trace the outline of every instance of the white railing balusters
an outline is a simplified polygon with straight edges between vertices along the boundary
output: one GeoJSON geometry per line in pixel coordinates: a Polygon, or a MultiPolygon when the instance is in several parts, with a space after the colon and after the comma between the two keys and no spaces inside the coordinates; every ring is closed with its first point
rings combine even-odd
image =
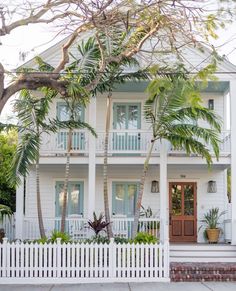
{"type": "MultiPolygon", "coordinates": [[[[68,130],[61,130],[59,131],[60,132],[47,134],[48,133],[43,133],[41,137],[42,142],[40,150],[40,154],[43,155],[49,155],[62,154],[66,153],[67,147],[68,134],[68,130]]],[[[71,152],[83,153],[87,153],[88,151],[88,135],[87,131],[83,130],[73,130],[72,135],[72,148],[71,152]]]]}

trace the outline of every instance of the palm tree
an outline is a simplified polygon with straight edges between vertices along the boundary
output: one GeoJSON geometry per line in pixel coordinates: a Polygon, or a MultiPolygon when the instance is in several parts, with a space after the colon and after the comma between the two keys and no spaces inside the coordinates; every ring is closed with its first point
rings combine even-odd
{"type": "Polygon", "coordinates": [[[15,109],[17,113],[19,121],[19,125],[17,126],[19,133],[19,141],[11,168],[10,177],[9,177],[12,184],[18,185],[21,181],[21,177],[25,177],[29,173],[29,169],[32,164],[35,164],[36,180],[36,192],[37,206],[38,220],[40,235],[42,238],[46,236],[45,233],[42,215],[42,211],[40,189],[39,164],[39,152],[41,140],[41,136],[43,132],[55,132],[56,128],[55,124],[52,122],[45,122],[50,106],[52,98],[56,95],[56,92],[50,89],[44,88],[43,91],[46,97],[40,98],[33,97],[28,90],[22,90],[20,98],[15,101],[15,109]]]}
{"type": "Polygon", "coordinates": [[[152,153],[153,147],[156,141],[166,140],[170,142],[175,149],[184,149],[187,154],[195,153],[203,157],[209,166],[212,162],[212,158],[206,144],[211,144],[215,155],[218,159],[219,153],[219,139],[218,135],[221,129],[219,118],[214,112],[206,108],[201,105],[201,96],[195,85],[193,80],[186,78],[184,74],[180,73],[169,75],[155,79],[149,85],[147,89],[149,97],[145,105],[144,112],[146,120],[151,124],[152,134],[152,138],[143,168],[135,211],[133,232],[132,237],[136,236],[138,228],[138,224],[140,213],[140,208],[141,207],[145,181],[148,169],[149,161],[152,153]],[[206,128],[196,124],[199,120],[204,120],[207,124],[206,128]]]}

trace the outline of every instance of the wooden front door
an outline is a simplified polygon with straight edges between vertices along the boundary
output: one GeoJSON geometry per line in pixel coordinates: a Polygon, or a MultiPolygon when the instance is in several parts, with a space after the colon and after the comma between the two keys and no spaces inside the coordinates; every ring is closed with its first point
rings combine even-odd
{"type": "Polygon", "coordinates": [[[169,185],[169,192],[170,214],[170,221],[169,219],[170,227],[170,242],[197,242],[197,224],[196,189],[196,183],[192,182],[171,182],[169,185]]]}

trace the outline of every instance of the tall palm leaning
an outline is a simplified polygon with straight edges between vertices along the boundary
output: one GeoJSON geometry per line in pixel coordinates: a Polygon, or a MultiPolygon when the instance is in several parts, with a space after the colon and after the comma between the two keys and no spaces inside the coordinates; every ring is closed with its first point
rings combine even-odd
{"type": "Polygon", "coordinates": [[[49,111],[52,98],[56,96],[56,92],[50,89],[42,88],[45,97],[39,98],[35,97],[27,90],[22,90],[20,98],[15,103],[15,108],[19,121],[19,125],[17,126],[19,134],[19,141],[16,152],[14,157],[9,175],[9,179],[12,184],[20,185],[21,177],[25,177],[29,172],[31,166],[35,163],[36,187],[36,193],[37,207],[39,231],[42,238],[46,236],[43,222],[41,201],[40,188],[39,163],[39,152],[41,140],[41,136],[44,131],[48,133],[56,131],[56,125],[52,122],[46,122],[45,120],[49,111]]]}
{"type": "MultiPolygon", "coordinates": [[[[89,92],[91,96],[96,96],[98,93],[103,94],[107,93],[107,105],[105,125],[104,150],[103,177],[104,201],[104,208],[106,221],[110,222],[109,200],[108,189],[108,152],[111,109],[112,96],[112,92],[116,85],[129,80],[137,81],[147,79],[148,77],[146,70],[139,70],[139,66],[138,61],[133,58],[125,58],[119,63],[112,63],[106,66],[105,72],[100,77],[100,79],[96,86],[89,92]],[[126,72],[130,65],[135,66],[136,70],[135,72],[126,72]]],[[[105,53],[107,55],[114,56],[119,53],[122,48],[122,44],[127,34],[117,29],[114,37],[111,39],[109,35],[101,31],[100,40],[99,44],[94,37],[90,37],[87,41],[83,42],[77,47],[79,52],[80,57],[78,58],[74,57],[75,61],[68,67],[69,72],[72,71],[78,73],[72,76],[79,75],[81,76],[78,83],[73,86],[78,89],[81,87],[77,84],[87,85],[93,83],[99,73],[99,67],[101,59],[101,55],[105,53]],[[100,49],[102,46],[103,52],[100,49]]],[[[108,223],[107,229],[108,237],[113,237],[111,223],[108,223]]]]}
{"type": "Polygon", "coordinates": [[[213,111],[206,108],[201,105],[201,97],[193,81],[187,78],[181,72],[174,75],[168,75],[156,79],[151,82],[147,89],[149,96],[145,104],[144,113],[147,122],[150,123],[152,131],[152,138],[143,168],[135,211],[133,232],[132,237],[136,236],[138,229],[138,225],[145,181],[148,169],[149,162],[155,142],[160,141],[164,139],[170,142],[174,149],[184,149],[187,154],[194,153],[203,157],[209,166],[212,162],[212,158],[209,150],[206,144],[211,145],[215,155],[218,159],[219,153],[219,134],[221,130],[220,121],[218,116],[213,111]],[[201,120],[205,122],[206,126],[198,126],[197,122],[201,120]]]}

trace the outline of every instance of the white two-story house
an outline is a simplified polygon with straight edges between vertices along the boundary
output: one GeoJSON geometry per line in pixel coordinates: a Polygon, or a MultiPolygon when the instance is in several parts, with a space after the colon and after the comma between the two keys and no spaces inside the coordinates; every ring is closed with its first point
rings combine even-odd
{"type": "MultiPolygon", "coordinates": [[[[156,144],[151,159],[145,186],[143,201],[144,208],[151,207],[152,216],[145,221],[160,221],[160,240],[168,239],[172,242],[204,242],[203,229],[199,231],[200,221],[208,210],[213,207],[219,207],[220,211],[227,210],[222,226],[224,230],[221,236],[221,242],[229,240],[236,245],[236,115],[234,111],[236,107],[236,78],[234,74],[236,67],[225,60],[219,64],[217,71],[218,82],[209,82],[207,87],[202,93],[203,102],[205,106],[215,110],[223,121],[220,149],[220,156],[217,161],[214,156],[211,170],[209,170],[204,159],[195,155],[188,156],[183,152],[173,150],[170,144],[156,144]],[[231,166],[232,172],[232,192],[231,196],[232,212],[229,211],[229,202],[227,194],[227,171],[231,166]],[[224,220],[231,223],[223,223],[224,220]]],[[[137,193],[146,153],[151,139],[150,125],[146,123],[143,114],[143,106],[147,97],[145,90],[147,83],[143,82],[136,83],[129,82],[120,86],[114,91],[112,99],[112,112],[109,137],[108,180],[110,211],[112,216],[114,233],[129,237],[132,224],[137,193]]],[[[89,123],[97,131],[97,139],[85,130],[74,130],[72,146],[68,198],[67,229],[70,233],[85,236],[87,231],[83,227],[87,220],[92,218],[94,210],[97,214],[104,212],[103,191],[103,170],[106,104],[106,95],[99,95],[92,98],[87,108],[78,107],[78,112],[83,120],[89,123]]],[[[62,203],[62,195],[66,158],[65,154],[68,135],[66,130],[62,130],[56,134],[44,135],[43,142],[40,153],[40,169],[41,191],[43,217],[47,235],[55,228],[59,229],[62,203]]],[[[36,238],[39,234],[37,219],[35,173],[33,165],[31,170],[25,181],[17,190],[16,223],[16,238],[36,238]]],[[[69,113],[66,104],[59,96],[53,102],[50,113],[51,117],[57,117],[61,120],[67,120],[69,113]]],[[[189,62],[195,67],[202,66],[210,53],[188,48],[186,52],[189,62]]],[[[60,47],[63,41],[44,52],[40,55],[43,60],[54,65],[60,56],[60,47]]],[[[31,67],[35,65],[33,60],[25,65],[31,67]]],[[[158,236],[159,230],[152,230],[158,236]]]]}

